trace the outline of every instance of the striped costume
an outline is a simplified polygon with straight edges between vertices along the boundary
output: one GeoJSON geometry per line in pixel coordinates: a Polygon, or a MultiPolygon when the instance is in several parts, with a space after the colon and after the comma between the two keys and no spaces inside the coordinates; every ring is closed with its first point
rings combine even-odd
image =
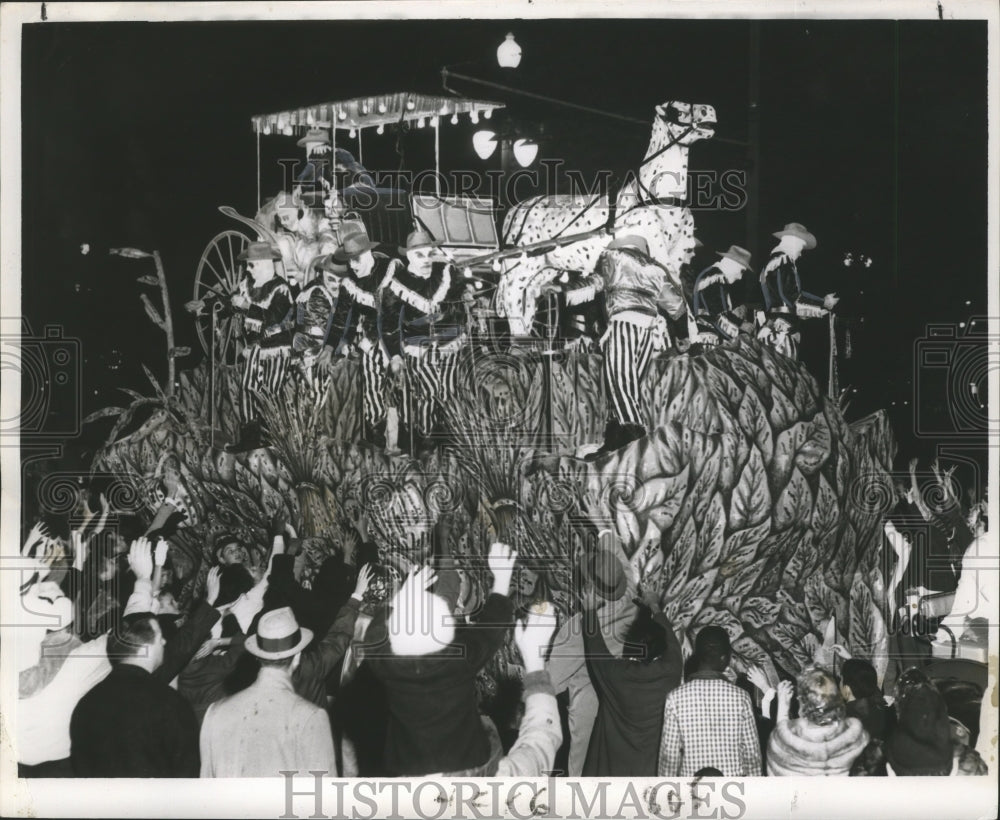
{"type": "Polygon", "coordinates": [[[462,343],[461,324],[445,302],[455,284],[460,282],[451,264],[434,263],[429,276],[422,277],[407,269],[397,268],[395,276],[384,288],[381,309],[381,338],[390,357],[399,355],[403,357],[404,371],[397,384],[401,421],[407,425],[415,424],[415,429],[422,435],[429,435],[434,427],[438,410],[457,389],[457,353],[462,343]]]}
{"type": "Polygon", "coordinates": [[[611,417],[621,425],[643,427],[640,411],[641,383],[653,352],[665,347],[669,338],[666,322],[660,315],[661,310],[674,321],[686,316],[686,307],[682,293],[665,269],[639,250],[630,248],[607,249],[598,260],[594,273],[581,279],[573,289],[566,292],[566,305],[573,306],[592,300],[600,292],[604,291],[609,327],[603,339],[604,353],[603,373],[611,417]]]}
{"type": "Polygon", "coordinates": [[[383,254],[374,252],[375,265],[368,276],[360,278],[352,271],[343,277],[341,287],[341,301],[345,301],[346,315],[343,341],[357,346],[361,352],[362,394],[364,422],[370,426],[376,426],[385,419],[388,364],[388,356],[379,336],[379,292],[393,277],[400,263],[383,254]]]}
{"type": "Polygon", "coordinates": [[[240,422],[245,425],[259,416],[256,393],[276,394],[282,388],[288,369],[294,309],[291,291],[285,279],[276,275],[259,287],[253,287],[252,277],[248,275],[240,283],[236,294],[249,302],[247,309],[234,308],[241,316],[246,347],[240,387],[239,402],[240,422]]]}

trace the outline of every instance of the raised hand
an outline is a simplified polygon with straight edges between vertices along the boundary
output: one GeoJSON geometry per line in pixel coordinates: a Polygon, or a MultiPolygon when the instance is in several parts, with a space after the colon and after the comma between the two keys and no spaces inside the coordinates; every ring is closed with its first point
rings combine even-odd
{"type": "Polygon", "coordinates": [[[556,630],[556,619],[552,605],[545,602],[533,606],[526,620],[518,621],[514,629],[514,640],[522,656],[526,673],[544,670],[544,654],[556,630]]]}
{"type": "Polygon", "coordinates": [[[28,534],[21,551],[22,557],[28,557],[31,553],[33,548],[40,542],[48,541],[50,538],[46,525],[39,519],[34,525],[28,534]]]}
{"type": "Polygon", "coordinates": [[[771,688],[766,674],[759,666],[750,666],[746,672],[747,678],[754,687],[762,693],[764,693],[771,688]]]}
{"type": "Polygon", "coordinates": [[[353,595],[357,600],[362,600],[370,585],[373,578],[373,572],[370,564],[365,564],[360,568],[353,595]]]}
{"type": "Polygon", "coordinates": [[[210,606],[214,606],[220,592],[221,570],[220,566],[214,566],[209,571],[206,578],[206,601],[210,606]]]}
{"type": "Polygon", "coordinates": [[[494,577],[493,592],[504,596],[509,594],[515,563],[517,559],[517,552],[508,545],[496,541],[490,548],[488,555],[488,566],[494,577]]]}
{"type": "Polygon", "coordinates": [[[137,580],[151,580],[153,571],[153,562],[151,545],[148,539],[144,537],[140,537],[132,542],[129,553],[128,560],[129,565],[137,580]]]}
{"type": "Polygon", "coordinates": [[[794,687],[792,682],[787,680],[783,680],[778,683],[777,692],[778,705],[777,712],[777,721],[780,722],[788,719],[791,702],[794,691],[794,687]]]}
{"type": "Polygon", "coordinates": [[[831,648],[834,654],[844,660],[852,659],[851,653],[842,644],[833,644],[831,648]]]}
{"type": "Polygon", "coordinates": [[[154,555],[155,567],[164,567],[168,553],[169,546],[167,541],[161,538],[157,542],[154,555]]]}

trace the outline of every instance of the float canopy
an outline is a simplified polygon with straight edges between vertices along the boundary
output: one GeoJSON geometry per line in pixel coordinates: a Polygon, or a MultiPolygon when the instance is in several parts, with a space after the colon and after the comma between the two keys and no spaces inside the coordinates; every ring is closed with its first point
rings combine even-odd
{"type": "Polygon", "coordinates": [[[505,107],[503,103],[459,97],[426,95],[407,92],[388,93],[333,102],[321,103],[280,112],[252,116],[252,127],[257,134],[282,134],[288,136],[302,136],[309,128],[361,129],[389,125],[402,122],[415,123],[422,119],[433,121],[433,117],[446,118],[466,114],[475,122],[481,115],[488,118],[493,110],[505,107]]]}

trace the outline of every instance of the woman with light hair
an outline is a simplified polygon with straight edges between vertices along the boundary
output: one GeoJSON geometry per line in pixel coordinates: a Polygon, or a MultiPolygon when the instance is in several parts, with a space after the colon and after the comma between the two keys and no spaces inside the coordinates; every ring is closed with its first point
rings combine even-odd
{"type": "Polygon", "coordinates": [[[837,681],[831,674],[822,669],[813,667],[804,671],[797,680],[797,695],[799,707],[799,718],[789,719],[792,685],[790,681],[782,681],[778,687],[778,712],[776,725],[770,736],[767,751],[767,773],[771,776],[828,776],[849,774],[853,762],[866,747],[869,737],[859,719],[846,716],[846,706],[837,681]]]}

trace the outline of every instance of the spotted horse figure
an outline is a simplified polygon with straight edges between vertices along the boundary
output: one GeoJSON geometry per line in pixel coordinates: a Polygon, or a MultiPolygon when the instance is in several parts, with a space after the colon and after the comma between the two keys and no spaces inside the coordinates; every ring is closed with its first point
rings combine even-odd
{"type": "MultiPolygon", "coordinates": [[[[670,101],[656,107],[649,146],[637,174],[630,173],[615,199],[613,232],[640,235],[647,240],[651,257],[662,264],[680,288],[679,272],[682,264],[692,258],[694,247],[694,219],[686,202],[689,147],[695,142],[713,137],[716,118],[714,106],[670,101]]],[[[612,237],[610,233],[600,231],[611,219],[608,195],[592,195],[541,195],[512,206],[504,221],[503,242],[506,247],[546,246],[547,241],[582,233],[590,234],[579,241],[559,245],[543,254],[505,258],[496,297],[496,311],[507,320],[513,336],[531,335],[536,301],[543,286],[567,270],[589,274],[612,237]]]]}

